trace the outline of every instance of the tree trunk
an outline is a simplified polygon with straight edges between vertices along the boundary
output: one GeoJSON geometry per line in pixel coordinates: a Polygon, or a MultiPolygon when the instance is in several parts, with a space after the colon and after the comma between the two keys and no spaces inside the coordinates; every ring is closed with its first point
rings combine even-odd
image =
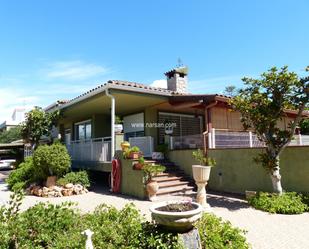
{"type": "Polygon", "coordinates": [[[282,191],[281,178],[279,164],[279,159],[277,156],[276,161],[276,167],[272,170],[271,174],[271,178],[273,187],[273,191],[278,194],[281,195],[283,190],[282,191]]]}

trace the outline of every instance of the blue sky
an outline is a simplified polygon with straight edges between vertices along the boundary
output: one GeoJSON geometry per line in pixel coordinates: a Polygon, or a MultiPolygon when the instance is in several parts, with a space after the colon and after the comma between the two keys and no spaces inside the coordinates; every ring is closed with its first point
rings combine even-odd
{"type": "Polygon", "coordinates": [[[2,0],[0,6],[0,121],[6,119],[11,113],[14,107],[24,105],[28,108],[34,105],[45,106],[58,99],[69,99],[109,79],[119,79],[150,84],[157,80],[165,79],[163,73],[176,65],[179,57],[190,69],[190,91],[197,93],[206,93],[221,92],[226,85],[234,84],[240,86],[242,76],[256,77],[271,66],[289,65],[291,70],[304,75],[304,69],[309,63],[309,1],[305,0],[257,0],[187,1],[181,0],[133,1],[82,1],[72,0],[62,1],[58,0],[48,1],[30,0],[26,1],[2,0]]]}

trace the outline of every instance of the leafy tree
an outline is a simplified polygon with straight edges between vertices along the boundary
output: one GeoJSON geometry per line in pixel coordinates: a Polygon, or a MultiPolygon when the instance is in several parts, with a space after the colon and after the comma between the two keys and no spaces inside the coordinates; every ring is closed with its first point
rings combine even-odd
{"type": "Polygon", "coordinates": [[[17,126],[17,127],[12,128],[8,130],[4,131],[0,133],[0,143],[10,143],[14,141],[22,139],[21,131],[21,127],[17,126]]]}
{"type": "Polygon", "coordinates": [[[227,86],[226,86],[224,91],[223,94],[229,97],[233,97],[236,96],[239,90],[235,87],[237,86],[231,85],[227,86]]]}
{"type": "MultiPolygon", "coordinates": [[[[305,119],[303,119],[300,123],[299,125],[300,127],[301,134],[308,135],[309,135],[309,118],[305,119]]],[[[308,112],[309,110],[308,108],[307,108],[306,109],[308,112]]]]}
{"type": "Polygon", "coordinates": [[[300,78],[293,72],[289,72],[287,66],[280,69],[274,67],[262,74],[260,79],[244,78],[243,81],[245,86],[235,98],[231,102],[233,108],[239,111],[242,116],[241,120],[245,128],[253,128],[259,139],[265,143],[266,148],[255,160],[263,165],[267,169],[271,176],[274,192],[281,194],[282,192],[281,179],[279,163],[279,156],[291,140],[295,132],[296,127],[302,118],[302,114],[305,108],[308,107],[309,91],[309,77],[300,78]],[[295,116],[291,122],[288,129],[283,130],[278,127],[278,123],[285,115],[285,108],[293,108],[296,112],[295,116]]]}
{"type": "Polygon", "coordinates": [[[52,113],[48,113],[43,110],[43,109],[39,107],[35,107],[35,108],[26,114],[26,120],[22,123],[21,130],[22,135],[24,139],[28,142],[35,148],[38,146],[39,141],[43,135],[48,137],[50,136],[52,127],[56,122],[59,116],[59,112],[57,111],[52,113]]]}

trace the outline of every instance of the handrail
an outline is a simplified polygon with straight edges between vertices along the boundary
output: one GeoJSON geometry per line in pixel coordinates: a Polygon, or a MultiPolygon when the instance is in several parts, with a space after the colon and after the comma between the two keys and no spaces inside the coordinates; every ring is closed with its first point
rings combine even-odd
{"type": "Polygon", "coordinates": [[[87,139],[75,140],[69,142],[71,143],[86,143],[98,141],[109,142],[111,141],[111,137],[99,137],[101,138],[95,138],[87,139]]]}

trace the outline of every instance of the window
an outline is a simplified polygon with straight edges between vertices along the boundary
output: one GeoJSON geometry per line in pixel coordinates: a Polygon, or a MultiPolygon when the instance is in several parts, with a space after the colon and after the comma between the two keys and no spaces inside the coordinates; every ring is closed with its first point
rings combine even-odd
{"type": "MultiPolygon", "coordinates": [[[[170,123],[174,126],[172,130],[171,136],[187,136],[192,135],[201,134],[203,130],[202,116],[191,115],[185,114],[171,113],[163,112],[159,112],[159,123],[165,124],[166,123],[170,123]]],[[[166,129],[164,127],[160,127],[158,130],[159,134],[159,142],[160,144],[164,143],[164,137],[166,133],[166,129]]]]}
{"type": "Polygon", "coordinates": [[[85,120],[87,121],[80,122],[75,124],[75,140],[82,140],[91,139],[92,128],[91,121],[92,120],[85,120]]]}

